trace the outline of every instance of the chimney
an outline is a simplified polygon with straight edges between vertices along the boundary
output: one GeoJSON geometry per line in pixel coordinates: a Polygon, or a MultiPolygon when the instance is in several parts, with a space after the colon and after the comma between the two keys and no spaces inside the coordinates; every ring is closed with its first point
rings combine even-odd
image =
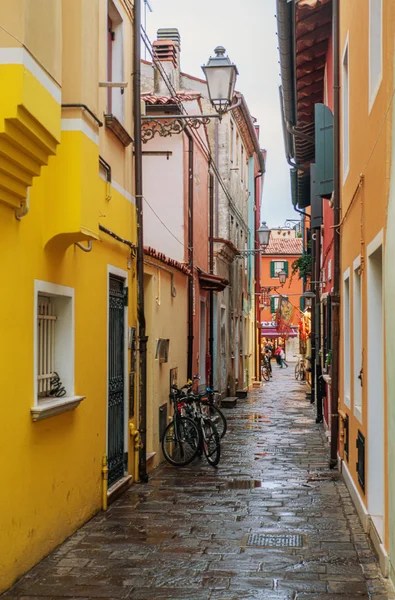
{"type": "MultiPolygon", "coordinates": [[[[180,55],[180,35],[178,29],[174,28],[167,28],[157,30],[157,39],[153,44],[154,55],[161,63],[162,68],[176,91],[180,90],[180,63],[179,59],[180,55]]],[[[154,90],[156,94],[167,97],[170,93],[160,73],[155,68],[154,90]]]]}

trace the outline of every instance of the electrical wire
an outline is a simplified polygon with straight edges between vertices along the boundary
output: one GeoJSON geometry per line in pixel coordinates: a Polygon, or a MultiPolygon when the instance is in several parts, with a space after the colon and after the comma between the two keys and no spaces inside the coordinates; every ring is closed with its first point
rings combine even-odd
{"type": "MultiPolygon", "coordinates": [[[[226,186],[221,175],[218,170],[209,147],[196,130],[192,129],[191,132],[194,138],[203,149],[210,166],[228,201],[233,211],[243,225],[246,232],[250,233],[250,229],[244,219],[242,215],[236,206],[229,191],[226,186]]],[[[153,63],[157,68],[166,86],[176,101],[176,105],[183,114],[189,114],[182,102],[177,96],[177,92],[171,82],[160,61],[157,59],[153,50],[152,44],[145,29],[141,25],[141,38],[149,53],[152,59],[153,63]]]]}
{"type": "Polygon", "coordinates": [[[167,226],[159,216],[151,205],[145,197],[146,196],[142,196],[142,198],[157,218],[163,226],[178,243],[182,245],[185,249],[190,250],[190,248],[183,243],[167,226]]]}

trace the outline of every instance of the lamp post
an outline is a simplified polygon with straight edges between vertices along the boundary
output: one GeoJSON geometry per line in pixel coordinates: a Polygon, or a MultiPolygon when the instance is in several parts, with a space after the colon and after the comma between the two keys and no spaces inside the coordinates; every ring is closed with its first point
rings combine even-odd
{"type": "Polygon", "coordinates": [[[237,67],[230,60],[228,56],[225,56],[226,49],[221,46],[217,46],[214,51],[216,57],[210,57],[208,63],[201,66],[206,78],[208,91],[211,103],[221,119],[223,114],[228,110],[232,103],[233,99],[235,86],[238,73],[237,67]]]}
{"type": "Polygon", "coordinates": [[[210,58],[207,64],[201,67],[206,77],[208,94],[212,105],[216,113],[196,115],[185,114],[169,115],[142,115],[141,122],[144,126],[142,129],[142,142],[145,143],[150,140],[157,134],[162,137],[165,137],[181,133],[188,128],[197,130],[203,125],[209,124],[213,118],[221,120],[224,114],[240,105],[240,101],[233,104],[234,90],[238,72],[236,65],[231,62],[228,56],[225,56],[226,49],[221,46],[217,46],[214,51],[216,56],[210,58]]]}
{"type": "Polygon", "coordinates": [[[287,277],[287,275],[284,269],[283,269],[277,273],[279,280],[279,281],[282,286],[285,284],[287,277]]]}
{"type": "Polygon", "coordinates": [[[258,254],[261,254],[263,249],[269,245],[270,239],[271,230],[267,226],[266,222],[263,222],[257,230],[258,237],[259,241],[259,248],[249,249],[240,249],[238,253],[234,258],[241,258],[258,254]]]}

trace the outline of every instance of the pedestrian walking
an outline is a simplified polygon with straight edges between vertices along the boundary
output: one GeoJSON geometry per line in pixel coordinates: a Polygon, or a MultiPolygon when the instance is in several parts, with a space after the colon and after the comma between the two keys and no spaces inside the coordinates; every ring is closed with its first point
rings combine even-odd
{"type": "Polygon", "coordinates": [[[281,366],[281,360],[280,356],[281,352],[281,347],[279,347],[275,350],[274,354],[276,361],[279,366],[281,366]]]}
{"type": "Polygon", "coordinates": [[[285,365],[285,368],[288,368],[288,365],[286,361],[285,360],[285,353],[283,347],[280,347],[280,368],[283,368],[285,365]]]}

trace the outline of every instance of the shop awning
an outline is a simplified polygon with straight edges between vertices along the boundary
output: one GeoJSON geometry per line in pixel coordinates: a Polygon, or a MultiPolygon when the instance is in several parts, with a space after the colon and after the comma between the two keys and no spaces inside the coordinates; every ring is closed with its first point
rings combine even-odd
{"type": "Polygon", "coordinates": [[[229,285],[229,281],[227,279],[217,275],[207,273],[198,269],[198,273],[200,288],[204,290],[211,291],[221,292],[229,285]]]}
{"type": "Polygon", "coordinates": [[[261,328],[261,337],[272,338],[285,337],[286,335],[289,337],[297,337],[298,333],[298,329],[296,327],[292,327],[285,335],[285,332],[278,332],[277,328],[276,328],[265,327],[261,328]]]}

